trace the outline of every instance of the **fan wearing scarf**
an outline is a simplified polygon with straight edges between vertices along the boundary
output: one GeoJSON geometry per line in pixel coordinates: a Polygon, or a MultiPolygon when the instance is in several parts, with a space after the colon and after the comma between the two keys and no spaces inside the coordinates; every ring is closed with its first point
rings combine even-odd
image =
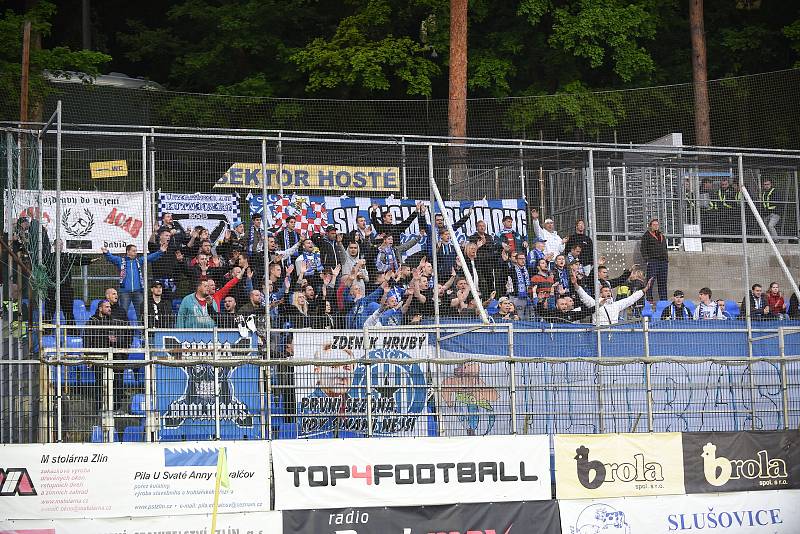
{"type": "MultiPolygon", "coordinates": [[[[144,294],[144,257],[137,254],[137,245],[129,244],[126,248],[126,253],[124,257],[119,257],[111,254],[105,246],[100,249],[106,260],[115,265],[119,270],[120,285],[119,290],[119,303],[122,309],[127,311],[132,301],[138,318],[142,318],[143,314],[144,294]]],[[[158,260],[166,251],[169,243],[162,243],[160,249],[147,255],[148,263],[158,260]]]]}

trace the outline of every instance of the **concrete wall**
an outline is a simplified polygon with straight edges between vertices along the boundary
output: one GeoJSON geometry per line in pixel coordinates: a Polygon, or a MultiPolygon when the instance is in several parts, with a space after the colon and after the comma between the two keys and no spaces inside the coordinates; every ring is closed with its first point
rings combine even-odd
{"type": "MultiPolygon", "coordinates": [[[[711,288],[715,297],[741,301],[745,293],[744,266],[744,251],[741,243],[703,243],[703,252],[686,252],[682,250],[670,250],[669,287],[669,298],[675,289],[682,289],[691,300],[698,301],[697,291],[703,287],[711,288]]],[[[759,283],[766,289],[770,282],[775,281],[779,283],[787,302],[793,291],[771,248],[768,243],[747,243],[747,251],[750,274],[750,284],[759,283]]],[[[599,243],[598,254],[607,256],[611,277],[618,275],[623,264],[629,266],[635,263],[643,264],[638,248],[638,241],[622,241],[614,242],[604,241],[599,243]]],[[[780,244],[779,249],[783,258],[796,280],[800,280],[800,244],[780,244]]]]}

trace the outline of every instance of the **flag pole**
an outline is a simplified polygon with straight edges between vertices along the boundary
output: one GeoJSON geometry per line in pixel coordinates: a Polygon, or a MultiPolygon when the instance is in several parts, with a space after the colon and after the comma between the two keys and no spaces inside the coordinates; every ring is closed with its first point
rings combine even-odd
{"type": "Polygon", "coordinates": [[[217,467],[215,481],[214,499],[212,513],[211,534],[216,533],[217,514],[218,510],[220,491],[223,467],[227,462],[225,456],[226,452],[224,447],[219,448],[217,467]]]}

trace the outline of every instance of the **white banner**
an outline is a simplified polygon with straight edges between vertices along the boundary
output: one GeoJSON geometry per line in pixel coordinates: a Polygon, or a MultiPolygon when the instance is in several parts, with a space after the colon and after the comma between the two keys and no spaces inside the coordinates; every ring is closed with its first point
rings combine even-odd
{"type": "Polygon", "coordinates": [[[430,358],[430,347],[427,333],[414,334],[374,330],[365,340],[363,333],[331,332],[322,334],[299,332],[294,336],[294,357],[303,360],[343,361],[366,357],[375,362],[368,367],[362,364],[344,363],[340,365],[318,366],[296,366],[294,373],[298,421],[298,437],[364,437],[368,436],[366,407],[368,395],[368,368],[370,373],[373,408],[372,430],[374,436],[428,436],[428,399],[430,392],[427,377],[427,367],[411,360],[430,358]],[[364,341],[369,346],[365,354],[364,341]]]}
{"type": "MultiPolygon", "coordinates": [[[[101,247],[105,246],[112,252],[124,252],[127,244],[136,244],[141,251],[143,244],[150,236],[150,229],[144,227],[142,193],[121,193],[86,191],[61,191],[61,234],[65,244],[65,250],[69,252],[99,253],[101,247]]],[[[11,206],[15,218],[26,216],[38,219],[39,208],[38,191],[26,190],[13,190],[11,206]]],[[[55,239],[56,197],[55,191],[43,191],[41,205],[43,224],[51,241],[55,239]]]]}
{"type": "Polygon", "coordinates": [[[459,438],[426,438],[322,440],[308,441],[287,440],[275,441],[272,446],[275,489],[275,508],[281,510],[343,507],[448,504],[551,499],[548,435],[535,436],[495,436],[459,438]]]}
{"type": "Polygon", "coordinates": [[[224,237],[224,232],[236,221],[240,218],[239,203],[237,197],[231,194],[209,194],[195,193],[191,194],[173,193],[159,193],[159,223],[164,213],[173,213],[173,219],[184,229],[188,236],[195,226],[202,226],[208,230],[212,244],[215,244],[224,237]]]}
{"type": "Polygon", "coordinates": [[[225,447],[231,487],[220,491],[219,513],[251,511],[270,511],[269,447],[267,442],[240,442],[192,442],[149,444],[53,444],[7,445],[0,448],[0,456],[3,460],[0,490],[0,519],[98,518],[105,517],[203,514],[210,512],[213,504],[215,479],[219,450],[225,447]]]}
{"type": "Polygon", "coordinates": [[[562,530],[563,534],[666,534],[678,532],[750,533],[757,534],[795,534],[800,532],[800,490],[769,491],[639,497],[584,500],[559,500],[562,530]]]}
{"type": "MultiPolygon", "coordinates": [[[[129,518],[60,519],[52,520],[15,520],[5,521],[0,518],[0,534],[125,534],[206,533],[210,532],[211,514],[206,515],[158,516],[142,518],[129,518]]],[[[261,534],[280,534],[283,530],[281,512],[255,512],[251,513],[241,513],[219,514],[217,518],[217,533],[261,534]]]]}

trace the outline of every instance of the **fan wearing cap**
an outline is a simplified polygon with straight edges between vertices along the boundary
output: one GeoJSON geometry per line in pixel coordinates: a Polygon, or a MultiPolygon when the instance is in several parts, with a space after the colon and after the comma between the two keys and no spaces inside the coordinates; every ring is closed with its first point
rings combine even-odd
{"type": "Polygon", "coordinates": [[[545,241],[537,237],[533,239],[533,248],[528,253],[527,258],[528,268],[532,271],[536,270],[540,260],[545,259],[549,262],[551,258],[547,258],[545,251],[545,241]]]}
{"type": "Polygon", "coordinates": [[[683,290],[675,290],[673,294],[673,301],[662,311],[661,320],[692,320],[692,315],[685,303],[685,298],[683,290]]]}
{"type": "Polygon", "coordinates": [[[325,229],[324,235],[316,234],[311,236],[311,240],[318,249],[323,268],[328,268],[333,269],[340,265],[345,260],[346,252],[337,233],[337,228],[333,225],[328,225],[325,229]]]}
{"type": "Polygon", "coordinates": [[[250,227],[247,238],[247,251],[250,256],[257,253],[263,253],[265,242],[265,230],[263,226],[262,215],[258,213],[252,215],[250,227]]]}
{"type": "Polygon", "coordinates": [[[544,222],[544,226],[540,225],[538,209],[531,209],[531,218],[533,222],[533,227],[537,237],[545,241],[545,255],[552,254],[555,256],[564,252],[566,242],[568,238],[561,238],[555,230],[553,220],[548,218],[544,222]]]}
{"type": "Polygon", "coordinates": [[[492,316],[496,320],[506,320],[517,321],[521,319],[516,312],[514,302],[509,297],[505,296],[498,299],[498,312],[492,316]]]}
{"type": "Polygon", "coordinates": [[[148,310],[148,326],[155,329],[170,328],[174,325],[174,316],[172,312],[172,307],[170,302],[163,298],[164,286],[160,280],[155,280],[150,287],[150,292],[148,310]]]}

